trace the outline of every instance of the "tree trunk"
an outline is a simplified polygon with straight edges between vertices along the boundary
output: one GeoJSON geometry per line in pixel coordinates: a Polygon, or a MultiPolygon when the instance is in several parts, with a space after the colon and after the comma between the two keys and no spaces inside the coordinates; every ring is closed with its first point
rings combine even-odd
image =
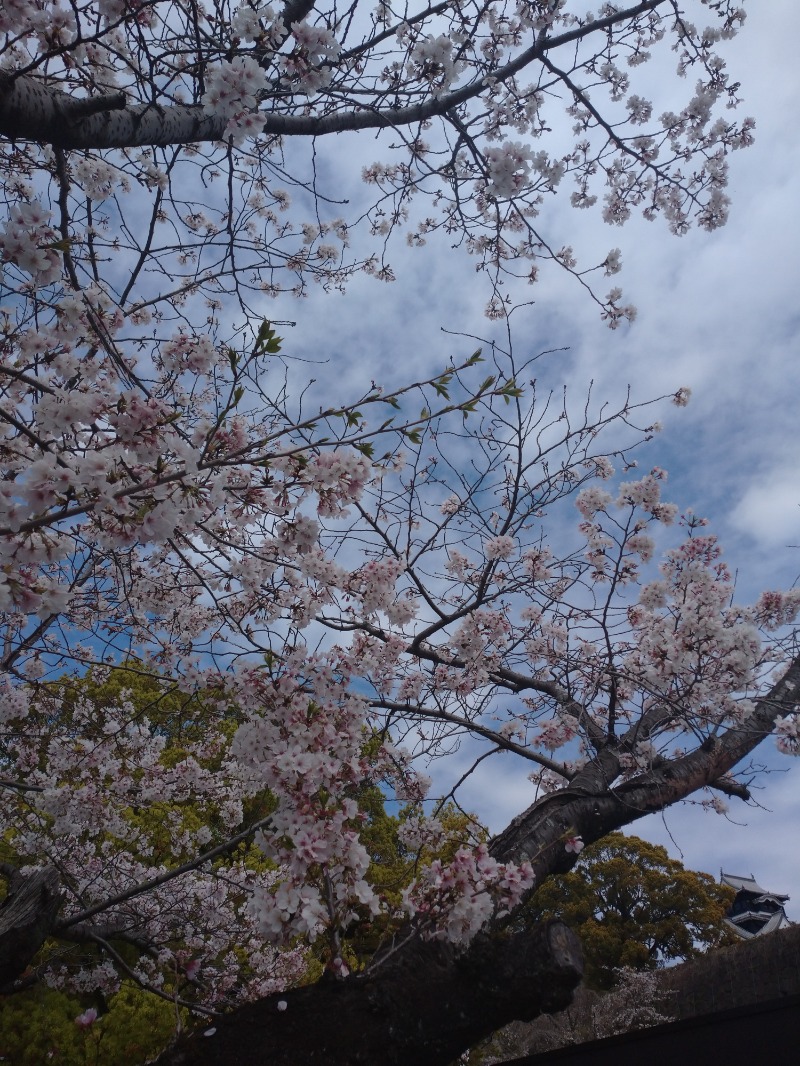
{"type": "Polygon", "coordinates": [[[25,876],[14,870],[10,877],[8,895],[0,907],[0,991],[23,973],[50,933],[63,899],[56,870],[50,867],[25,876]]]}
{"type": "Polygon", "coordinates": [[[503,936],[480,935],[462,955],[447,943],[412,941],[387,958],[370,976],[354,976],[343,980],[329,979],[254,1002],[217,1021],[159,1059],[159,1066],[217,1066],[221,1063],[244,1063],[254,1066],[445,1066],[482,1038],[514,1019],[529,1019],[566,1008],[582,975],[583,963],[579,941],[562,923],[552,922],[538,928],[503,936]]]}

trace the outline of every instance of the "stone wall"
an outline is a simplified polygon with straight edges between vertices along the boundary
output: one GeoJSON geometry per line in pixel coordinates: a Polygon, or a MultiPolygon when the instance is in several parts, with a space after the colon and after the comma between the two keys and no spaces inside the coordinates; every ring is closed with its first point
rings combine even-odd
{"type": "Polygon", "coordinates": [[[676,993],[670,998],[670,1012],[677,1018],[686,1018],[777,999],[800,993],[800,925],[795,925],[768,934],[715,950],[683,964],[662,971],[660,976],[664,987],[676,993]]]}
{"type": "MultiPolygon", "coordinates": [[[[659,1007],[675,1022],[800,996],[800,925],[794,925],[750,940],[742,940],[728,947],[715,949],[695,959],[658,972],[658,983],[667,994],[659,1007]]],[[[469,1066],[483,1066],[514,1061],[522,1054],[539,1054],[596,1039],[599,1035],[592,1015],[600,998],[598,994],[580,986],[570,1008],[551,1017],[544,1016],[531,1023],[513,1023],[472,1052],[468,1060],[469,1066]]]]}

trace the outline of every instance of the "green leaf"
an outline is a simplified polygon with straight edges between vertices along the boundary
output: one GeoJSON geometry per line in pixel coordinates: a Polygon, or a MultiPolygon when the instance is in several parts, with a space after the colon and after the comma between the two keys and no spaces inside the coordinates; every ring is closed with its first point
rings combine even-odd
{"type": "Polygon", "coordinates": [[[256,340],[255,349],[255,354],[277,354],[281,348],[282,338],[278,337],[272,329],[269,321],[265,319],[261,323],[256,340]]]}
{"type": "Polygon", "coordinates": [[[512,398],[520,398],[523,394],[523,389],[517,386],[513,378],[500,389],[500,393],[504,398],[506,403],[508,404],[512,398]]]}

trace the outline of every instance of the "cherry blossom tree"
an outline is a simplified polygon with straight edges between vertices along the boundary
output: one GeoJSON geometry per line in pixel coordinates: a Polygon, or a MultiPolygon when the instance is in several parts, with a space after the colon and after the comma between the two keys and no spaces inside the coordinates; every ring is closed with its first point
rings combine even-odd
{"type": "Polygon", "coordinates": [[[535,282],[541,267],[551,262],[574,274],[593,296],[611,327],[635,313],[618,288],[601,293],[602,279],[620,270],[620,249],[612,248],[600,263],[579,264],[574,250],[549,231],[546,203],[563,188],[577,210],[599,208],[607,224],[620,225],[636,211],[663,219],[679,235],[695,224],[710,230],[725,223],[728,154],[752,141],[752,119],[734,120],[738,89],[719,51],[745,21],[743,6],[733,0],[649,0],[594,9],[579,0],[462,0],[415,6],[299,0],[271,6],[256,0],[58,0],[11,0],[0,15],[0,135],[5,136],[4,163],[18,177],[6,187],[12,222],[3,239],[5,257],[35,267],[43,279],[65,253],[72,262],[72,286],[99,283],[128,316],[145,322],[158,299],[179,312],[193,292],[216,303],[226,291],[252,307],[261,293],[304,292],[311,281],[339,288],[355,270],[392,280],[387,240],[397,230],[418,247],[439,231],[470,254],[491,279],[490,317],[503,316],[510,300],[503,285],[513,276],[535,282]],[[332,150],[334,135],[379,134],[362,176],[375,195],[349,218],[336,185],[326,185],[316,154],[332,150]],[[637,79],[652,56],[671,49],[686,85],[681,109],[665,109],[637,79]],[[18,236],[30,225],[42,227],[37,243],[22,251],[18,236]],[[361,256],[351,247],[362,228],[375,239],[361,256]],[[118,276],[105,265],[122,256],[127,268],[118,276]]]}
{"type": "MultiPolygon", "coordinates": [[[[606,219],[621,224],[634,208],[665,216],[674,231],[724,222],[726,152],[748,142],[750,131],[716,115],[736,94],[714,49],[742,23],[741,9],[723,1],[690,5],[713,20],[699,31],[676,0],[655,0],[594,15],[558,0],[501,6],[445,3],[410,11],[157,2],[47,3],[15,0],[0,12],[0,127],[4,201],[0,314],[0,525],[2,865],[8,893],[0,910],[0,973],[5,993],[39,979],[67,988],[110,990],[124,977],[207,1018],[208,1028],[170,1054],[172,1062],[447,1062],[505,1022],[564,1006],[580,973],[579,951],[562,925],[515,931],[510,916],[549,874],[570,869],[584,844],[691,795],[714,808],[749,791],[733,771],[771,733],[786,753],[799,752],[794,635],[800,593],[766,592],[755,605],[738,604],[721,549],[699,520],[663,498],[665,472],[635,473],[635,449],[657,431],[656,412],[628,398],[617,408],[540,393],[532,363],[490,345],[394,392],[372,382],[358,400],[291,394],[261,296],[318,282],[339,287],[358,269],[389,279],[386,239],[403,226],[417,245],[439,228],[476,255],[492,279],[491,315],[504,311],[503,279],[552,259],[589,286],[570,249],[557,250],[537,228],[545,196],[569,176],[577,208],[604,194],[606,219]],[[392,161],[366,168],[377,199],[362,217],[379,250],[348,257],[359,219],[344,219],[316,181],[316,142],[331,133],[386,129],[392,161]],[[529,768],[531,806],[489,843],[479,826],[433,859],[447,829],[439,815],[489,757],[529,768]],[[420,857],[398,900],[370,876],[363,789],[404,806],[404,846],[420,857]],[[698,80],[683,111],[653,120],[653,104],[628,92],[629,74],[669,42],[698,80]],[[578,144],[541,151],[554,99],[568,110],[578,144]],[[156,686],[146,707],[112,683],[118,666],[156,686]],[[384,937],[367,961],[352,945],[370,922],[384,937]],[[324,978],[294,986],[313,958],[324,978]],[[292,220],[288,187],[312,221],[292,220]],[[173,700],[184,708],[167,724],[162,710],[173,700]],[[296,142],[312,142],[310,168],[296,142]]],[[[611,326],[630,314],[617,291],[598,300],[611,326]]],[[[616,249],[599,269],[618,271],[616,249]]]]}
{"type": "Polygon", "coordinates": [[[198,339],[166,342],[148,374],[134,389],[83,338],[87,318],[62,312],[47,335],[8,331],[6,368],[3,775],[8,902],[1,912],[7,990],[41,977],[64,988],[113,988],[122,974],[204,1012],[261,996],[210,1027],[192,1056],[242,1055],[271,1062],[325,1059],[356,1061],[389,1044],[398,1061],[426,1046],[427,1062],[443,1062],[515,1016],[564,1005],[580,970],[577,953],[558,926],[501,934],[509,916],[549,873],[570,868],[586,842],[705,788],[746,799],[747,788],[727,773],[771,731],[786,751],[797,747],[794,688],[800,668],[784,630],[796,615],[800,593],[766,593],[754,607],[731,606],[732,582],[716,542],[691,515],[655,573],[649,570],[659,530],[675,521],[678,508],[662,499],[663,470],[618,483],[612,463],[632,468],[631,449],[657,429],[631,401],[614,412],[521,394],[525,366],[466,385],[480,365],[476,355],[416,387],[431,398],[415,419],[407,395],[368,392],[360,405],[292,421],[267,394],[261,411],[252,403],[275,335],[263,325],[248,352],[212,349],[204,371],[197,368],[198,339]],[[421,864],[398,905],[370,881],[358,792],[369,781],[412,808],[404,830],[407,847],[431,851],[442,834],[437,808],[459,792],[456,780],[431,802],[423,769],[464,744],[475,764],[499,754],[529,763],[533,805],[488,845],[467,835],[450,859],[421,864]],[[123,691],[90,702],[47,680],[69,668],[99,684],[114,661],[148,674],[156,689],[147,714],[123,691]],[[315,985],[263,994],[294,977],[279,951],[313,943],[330,976],[315,985]],[[348,937],[381,914],[390,919],[376,957],[351,976],[348,937]],[[75,970],[39,947],[52,940],[99,947],[101,959],[75,970]],[[168,749],[158,707],[168,698],[184,698],[183,737],[168,749]],[[546,526],[575,501],[578,522],[573,545],[549,545],[546,526]],[[154,847],[150,808],[169,827],[170,855],[154,847]],[[618,431],[629,440],[608,451],[601,441],[618,431]],[[230,958],[233,945],[247,957],[247,975],[230,958]],[[252,802],[267,792],[270,807],[258,818],[252,802]],[[279,1020],[266,1041],[263,1011],[279,1020]]]}

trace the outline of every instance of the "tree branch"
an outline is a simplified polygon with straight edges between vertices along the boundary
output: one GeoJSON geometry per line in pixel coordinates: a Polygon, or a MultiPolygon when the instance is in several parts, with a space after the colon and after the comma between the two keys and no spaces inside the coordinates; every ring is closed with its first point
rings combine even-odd
{"type": "MultiPolygon", "coordinates": [[[[34,77],[0,71],[0,134],[12,139],[33,140],[64,148],[92,148],[99,149],[221,141],[228,121],[223,115],[206,115],[201,105],[161,105],[150,103],[122,107],[119,94],[103,95],[97,107],[44,84],[34,77]]],[[[363,129],[395,128],[442,116],[486,91],[483,77],[449,93],[403,108],[380,109],[373,106],[324,114],[298,115],[264,114],[263,134],[317,137],[328,134],[363,129]]],[[[540,39],[491,75],[498,82],[506,81],[548,52],[651,11],[672,0],[644,0],[640,3],[554,37],[540,39]]],[[[298,0],[298,9],[306,5],[298,0]]]]}
{"type": "Polygon", "coordinates": [[[575,776],[567,789],[544,797],[519,816],[490,843],[491,854],[498,860],[532,861],[538,881],[550,874],[567,870],[576,859],[553,844],[569,833],[580,835],[587,844],[648,814],[662,810],[705,787],[718,787],[721,778],[772,733],[777,717],[796,710],[800,696],[800,658],[798,654],[782,678],[757,704],[745,724],[731,728],[680,758],[671,760],[617,786],[612,783],[620,771],[615,749],[605,749],[575,776]]]}
{"type": "Polygon", "coordinates": [[[570,778],[570,773],[563,764],[511,739],[500,732],[441,709],[437,710],[421,706],[388,700],[371,700],[371,706],[411,717],[444,722],[458,727],[469,733],[479,735],[490,741],[500,749],[508,751],[553,771],[566,779],[570,778]]]}
{"type": "Polygon", "coordinates": [[[463,955],[445,942],[412,940],[368,977],[356,976],[341,980],[326,977],[314,985],[290,990],[245,1006],[214,1023],[214,1029],[201,1032],[159,1058],[159,1066],[216,1066],[223,1062],[245,1062],[250,1066],[409,1066],[443,1066],[488,1034],[514,1019],[531,1020],[540,1014],[565,1009],[582,974],[583,962],[578,938],[559,922],[501,937],[478,936],[463,955]]]}

